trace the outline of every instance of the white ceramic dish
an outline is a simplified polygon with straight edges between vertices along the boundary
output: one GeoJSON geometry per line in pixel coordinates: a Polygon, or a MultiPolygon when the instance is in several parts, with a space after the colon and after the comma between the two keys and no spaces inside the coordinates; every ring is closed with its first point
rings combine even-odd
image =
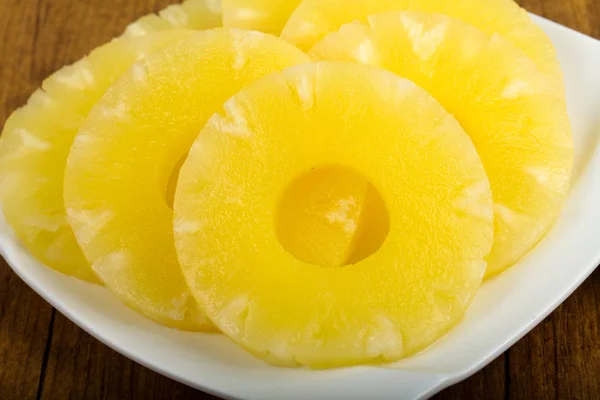
{"type": "Polygon", "coordinates": [[[378,367],[361,367],[324,371],[276,368],[258,361],[222,336],[185,333],[161,327],[130,310],[103,288],[57,274],[37,262],[18,244],[5,224],[0,222],[0,249],[4,257],[21,278],[56,308],[79,326],[104,343],[128,357],[156,371],[193,387],[228,398],[301,400],[309,398],[322,399],[410,399],[425,398],[471,375],[486,365],[527,333],[572,293],[600,262],[600,81],[600,42],[541,18],[535,17],[554,42],[564,69],[570,110],[576,144],[576,170],[573,189],[562,217],[546,240],[514,269],[484,285],[469,310],[463,322],[446,337],[424,353],[394,365],[378,367]]]}

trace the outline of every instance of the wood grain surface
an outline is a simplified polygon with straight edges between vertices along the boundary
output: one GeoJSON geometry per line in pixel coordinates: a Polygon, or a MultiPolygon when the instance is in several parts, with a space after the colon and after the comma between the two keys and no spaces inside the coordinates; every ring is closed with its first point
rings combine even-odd
{"type": "MultiPolygon", "coordinates": [[[[161,376],[125,358],[94,339],[57,312],[30,289],[0,259],[0,400],[17,399],[209,399],[214,398],[161,376]]],[[[600,269],[559,308],[532,332],[475,376],[439,394],[438,399],[600,399],[600,269]]],[[[4,123],[9,114],[22,104],[45,77],[64,65],[73,63],[94,48],[122,32],[127,23],[144,14],[159,10],[175,0],[0,0],[0,124],[4,123]]],[[[521,0],[520,4],[531,11],[600,39],[600,0],[521,0]]]]}

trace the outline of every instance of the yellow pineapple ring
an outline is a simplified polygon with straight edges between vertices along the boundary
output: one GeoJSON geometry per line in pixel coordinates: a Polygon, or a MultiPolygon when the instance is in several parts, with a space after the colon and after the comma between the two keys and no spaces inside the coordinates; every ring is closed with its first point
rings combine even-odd
{"type": "Polygon", "coordinates": [[[90,55],[71,66],[65,67],[44,81],[42,90],[38,90],[29,100],[26,106],[14,112],[6,122],[0,141],[0,198],[5,218],[29,251],[41,261],[57,271],[89,281],[98,281],[75,239],[67,220],[62,197],[64,170],[71,145],[80,126],[91,109],[113,82],[133,64],[146,54],[161,48],[174,41],[193,33],[185,31],[171,31],[140,38],[132,38],[113,41],[93,51],[90,55]]]}
{"type": "Polygon", "coordinates": [[[489,34],[498,33],[519,48],[535,62],[540,69],[557,77],[561,76],[560,67],[556,58],[555,50],[550,40],[539,27],[535,25],[525,10],[521,9],[513,0],[303,0],[291,16],[280,37],[307,51],[328,33],[338,31],[342,25],[356,20],[366,22],[369,15],[390,11],[413,11],[444,14],[470,24],[489,34]]]}
{"type": "Polygon", "coordinates": [[[96,273],[111,291],[131,307],[164,324],[187,329],[199,329],[203,327],[194,312],[195,304],[185,283],[176,258],[172,232],[172,211],[167,202],[170,175],[210,116],[221,108],[226,99],[250,82],[268,73],[307,61],[308,57],[295,47],[275,37],[256,32],[218,29],[197,33],[166,48],[162,52],[151,55],[137,64],[116,83],[98,103],[77,135],[69,157],[65,175],[64,198],[70,223],[78,241],[96,273]]]}
{"type": "Polygon", "coordinates": [[[225,115],[216,114],[198,136],[180,173],[175,200],[174,231],[179,261],[191,291],[210,319],[232,339],[263,359],[276,364],[326,367],[386,360],[395,360],[429,346],[459,320],[481,282],[493,236],[493,213],[489,185],[482,164],[469,138],[456,120],[423,90],[387,71],[350,63],[326,62],[296,66],[257,81],[226,102],[225,115]],[[375,254],[357,264],[327,269],[300,261],[284,250],[277,239],[275,213],[289,184],[311,168],[323,165],[343,166],[359,172],[378,190],[385,202],[391,226],[386,241],[375,254]]]}
{"type": "Polygon", "coordinates": [[[369,17],[368,23],[357,22],[346,25],[337,33],[330,34],[313,48],[312,54],[320,59],[351,61],[382,67],[413,81],[429,92],[455,116],[473,140],[490,180],[495,206],[495,243],[488,260],[487,277],[497,274],[515,263],[538,243],[550,228],[560,211],[569,187],[572,166],[573,148],[570,126],[560,85],[540,72],[524,54],[498,35],[490,36],[465,23],[443,15],[408,12],[389,12],[369,17]]]}
{"type": "Polygon", "coordinates": [[[123,36],[128,37],[143,36],[149,33],[166,30],[177,29],[183,29],[200,30],[216,28],[220,26],[222,21],[220,0],[187,0],[180,4],[173,4],[160,11],[158,15],[154,14],[145,15],[129,25],[126,30],[123,36]]]}
{"type": "Polygon", "coordinates": [[[280,34],[289,17],[300,2],[300,0],[287,0],[283,1],[263,0],[222,0],[223,26],[227,28],[239,28],[257,30],[277,35],[280,34]]]}

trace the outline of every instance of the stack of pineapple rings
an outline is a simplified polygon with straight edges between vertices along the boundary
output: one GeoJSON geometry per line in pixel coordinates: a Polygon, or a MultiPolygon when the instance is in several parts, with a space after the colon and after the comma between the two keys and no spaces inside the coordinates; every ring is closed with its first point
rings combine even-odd
{"type": "Polygon", "coordinates": [[[459,321],[482,282],[514,265],[542,240],[558,216],[570,184],[573,148],[560,69],[550,40],[512,0],[292,0],[277,2],[262,0],[189,0],[131,24],[121,37],[94,50],[89,56],[49,77],[27,103],[7,120],[0,141],[0,200],[5,218],[30,254],[60,273],[103,284],[129,306],[166,326],[193,331],[220,331],[263,360],[285,366],[331,367],[398,360],[428,347],[459,321]]]}

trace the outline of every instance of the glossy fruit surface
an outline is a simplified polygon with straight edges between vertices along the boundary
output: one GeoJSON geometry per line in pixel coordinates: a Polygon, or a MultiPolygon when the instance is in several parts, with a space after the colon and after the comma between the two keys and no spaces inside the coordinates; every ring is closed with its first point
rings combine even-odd
{"type": "Polygon", "coordinates": [[[455,116],[470,136],[482,160],[489,178],[494,198],[495,220],[495,244],[489,257],[487,276],[495,275],[517,262],[543,238],[559,214],[569,188],[573,159],[573,142],[563,94],[560,85],[538,69],[534,63],[508,41],[497,35],[490,36],[463,22],[443,15],[411,12],[391,12],[370,16],[368,23],[357,22],[343,26],[339,32],[331,34],[313,48],[312,54],[321,59],[352,61],[382,67],[413,81],[431,94],[455,116]]]}
{"type": "Polygon", "coordinates": [[[0,141],[0,198],[5,218],[21,241],[33,255],[45,264],[60,272],[90,281],[98,281],[75,239],[67,220],[62,197],[65,164],[74,138],[89,112],[113,82],[141,58],[191,33],[186,31],[171,31],[139,37],[115,40],[94,50],[90,55],[74,64],[58,71],[44,81],[42,87],[29,100],[26,106],[14,112],[6,122],[0,141]]]}
{"type": "Polygon", "coordinates": [[[412,11],[444,14],[470,24],[489,34],[499,34],[519,48],[536,63],[541,70],[559,78],[561,77],[560,67],[556,58],[556,52],[550,40],[545,34],[531,19],[527,12],[521,8],[512,0],[375,0],[371,1],[359,0],[303,0],[291,16],[282,33],[281,37],[307,51],[328,33],[337,31],[344,24],[356,21],[366,22],[369,15],[390,11],[412,11]]]}
{"type": "Polygon", "coordinates": [[[248,31],[216,29],[196,33],[171,45],[136,64],[116,83],[96,105],[78,134],[71,151],[65,175],[64,199],[70,223],[77,239],[94,270],[110,290],[131,307],[164,324],[184,329],[203,330],[213,327],[198,310],[181,274],[174,249],[172,229],[172,211],[168,202],[170,181],[177,176],[177,166],[186,155],[192,142],[212,114],[221,109],[225,100],[249,83],[264,75],[308,60],[306,55],[286,42],[270,35],[248,31]]]}
{"type": "Polygon", "coordinates": [[[179,176],[174,208],[176,246],[183,273],[195,298],[220,330],[261,358],[276,364],[324,367],[395,360],[418,351],[435,341],[459,320],[480,284],[493,238],[493,213],[490,188],[481,162],[465,130],[432,97],[412,83],[386,71],[352,63],[324,62],[296,66],[260,79],[227,101],[224,112],[214,115],[194,143],[179,176]],[[282,248],[275,229],[280,200],[292,181],[316,166],[333,165],[354,170],[364,176],[382,196],[390,222],[389,234],[380,249],[368,258],[350,266],[328,268],[299,261],[282,248]]]}

